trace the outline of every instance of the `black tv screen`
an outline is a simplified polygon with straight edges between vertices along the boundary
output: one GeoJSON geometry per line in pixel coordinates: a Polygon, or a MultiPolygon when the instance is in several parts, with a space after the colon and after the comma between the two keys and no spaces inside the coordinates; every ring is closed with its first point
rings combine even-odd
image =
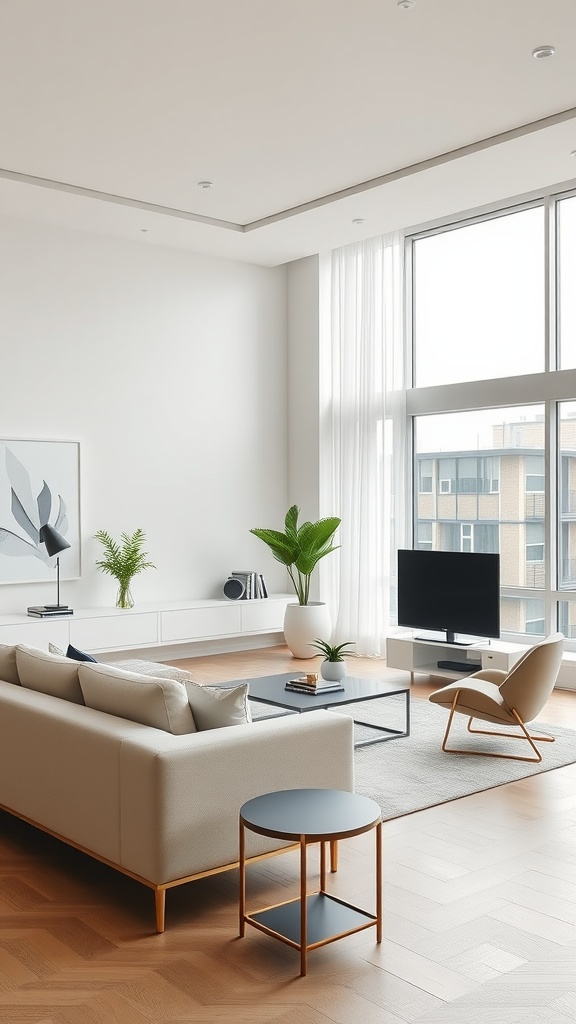
{"type": "Polygon", "coordinates": [[[500,559],[498,553],[465,553],[461,552],[400,549],[398,553],[398,625],[429,631],[436,635],[427,635],[425,639],[465,644],[480,638],[498,638],[500,634],[500,559]]]}

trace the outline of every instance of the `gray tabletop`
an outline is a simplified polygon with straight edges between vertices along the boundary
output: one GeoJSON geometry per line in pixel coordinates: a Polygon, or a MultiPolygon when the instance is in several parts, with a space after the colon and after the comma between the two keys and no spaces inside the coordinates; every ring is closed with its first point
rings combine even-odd
{"type": "Polygon", "coordinates": [[[312,788],[280,791],[263,795],[247,801],[240,809],[240,817],[245,825],[267,830],[276,837],[297,841],[302,834],[313,840],[313,836],[336,836],[340,834],[369,828],[381,820],[381,808],[374,800],[358,794],[337,790],[312,788]]]}
{"type": "Polygon", "coordinates": [[[364,701],[376,698],[406,693],[410,688],[409,683],[389,683],[381,680],[363,679],[347,676],[341,680],[342,690],[317,694],[310,694],[286,690],[285,686],[288,681],[297,678],[301,673],[294,672],[227,682],[221,685],[228,686],[238,685],[241,681],[249,684],[249,698],[255,701],[274,706],[301,711],[330,707],[364,701]]]}

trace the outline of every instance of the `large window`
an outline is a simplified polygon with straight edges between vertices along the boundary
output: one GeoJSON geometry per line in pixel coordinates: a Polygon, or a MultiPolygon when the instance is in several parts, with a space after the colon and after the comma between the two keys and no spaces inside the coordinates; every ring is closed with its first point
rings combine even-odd
{"type": "MultiPolygon", "coordinates": [[[[543,370],[545,363],[543,340],[545,328],[545,278],[543,272],[544,230],[544,207],[538,206],[515,214],[482,221],[420,238],[414,242],[413,256],[414,304],[415,382],[418,387],[531,373],[543,370]]],[[[576,337],[573,344],[576,357],[576,337]]]]}
{"type": "MultiPolygon", "coordinates": [[[[438,479],[436,490],[414,492],[414,531],[419,547],[467,552],[499,552],[501,556],[501,582],[508,588],[539,590],[544,586],[545,563],[544,500],[544,468],[545,430],[544,405],[485,409],[466,412],[415,416],[413,421],[416,480],[422,481],[422,465],[428,479],[438,479]],[[452,450],[456,439],[459,446],[457,451],[452,450]],[[426,545],[422,544],[425,524],[426,545]]],[[[520,597],[508,603],[508,623],[511,633],[529,632],[525,599],[520,597]]]]}
{"type": "Polygon", "coordinates": [[[558,246],[559,257],[558,290],[560,368],[576,368],[576,289],[574,283],[576,279],[576,195],[561,201],[557,204],[558,246]]]}
{"type": "Polygon", "coordinates": [[[407,258],[412,270],[412,347],[413,387],[407,391],[407,408],[413,440],[413,534],[415,545],[439,550],[498,551],[501,557],[502,633],[510,638],[541,635],[558,629],[576,640],[576,349],[576,193],[545,197],[531,204],[414,235],[407,240],[407,258]]]}
{"type": "Polygon", "coordinates": [[[559,589],[576,589],[576,402],[564,402],[559,405],[559,458],[560,462],[559,481],[560,490],[558,520],[559,564],[559,589]]]}

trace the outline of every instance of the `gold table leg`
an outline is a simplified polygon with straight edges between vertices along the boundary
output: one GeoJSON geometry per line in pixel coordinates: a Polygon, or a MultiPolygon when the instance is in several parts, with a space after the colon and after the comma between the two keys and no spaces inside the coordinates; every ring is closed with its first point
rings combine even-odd
{"type": "Polygon", "coordinates": [[[243,823],[241,821],[239,831],[239,884],[240,888],[239,899],[239,936],[244,938],[245,932],[245,918],[246,896],[246,875],[245,852],[245,831],[243,823]]]}
{"type": "Polygon", "coordinates": [[[306,836],[302,835],[300,838],[300,960],[301,968],[300,972],[301,976],[306,976],[307,972],[307,947],[308,943],[307,924],[307,875],[306,836]]]}

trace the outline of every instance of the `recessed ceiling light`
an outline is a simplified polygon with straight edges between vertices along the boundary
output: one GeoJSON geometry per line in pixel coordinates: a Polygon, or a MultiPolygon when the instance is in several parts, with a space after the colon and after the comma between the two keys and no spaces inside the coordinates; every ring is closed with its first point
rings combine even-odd
{"type": "Polygon", "coordinates": [[[200,181],[197,183],[199,188],[202,189],[209,189],[213,187],[214,187],[214,183],[210,181],[206,180],[204,181],[200,181]]]}
{"type": "Polygon", "coordinates": [[[574,158],[576,158],[576,149],[572,151],[571,151],[569,155],[574,158]]]}
{"type": "Polygon", "coordinates": [[[407,10],[412,9],[415,5],[415,0],[397,0],[397,6],[402,9],[407,10]]]}
{"type": "Polygon", "coordinates": [[[355,225],[362,225],[366,223],[366,220],[363,218],[354,218],[351,222],[355,225]]]}
{"type": "Polygon", "coordinates": [[[555,47],[550,45],[543,45],[535,48],[532,52],[532,56],[536,59],[542,59],[546,58],[551,57],[555,54],[555,47]]]}

